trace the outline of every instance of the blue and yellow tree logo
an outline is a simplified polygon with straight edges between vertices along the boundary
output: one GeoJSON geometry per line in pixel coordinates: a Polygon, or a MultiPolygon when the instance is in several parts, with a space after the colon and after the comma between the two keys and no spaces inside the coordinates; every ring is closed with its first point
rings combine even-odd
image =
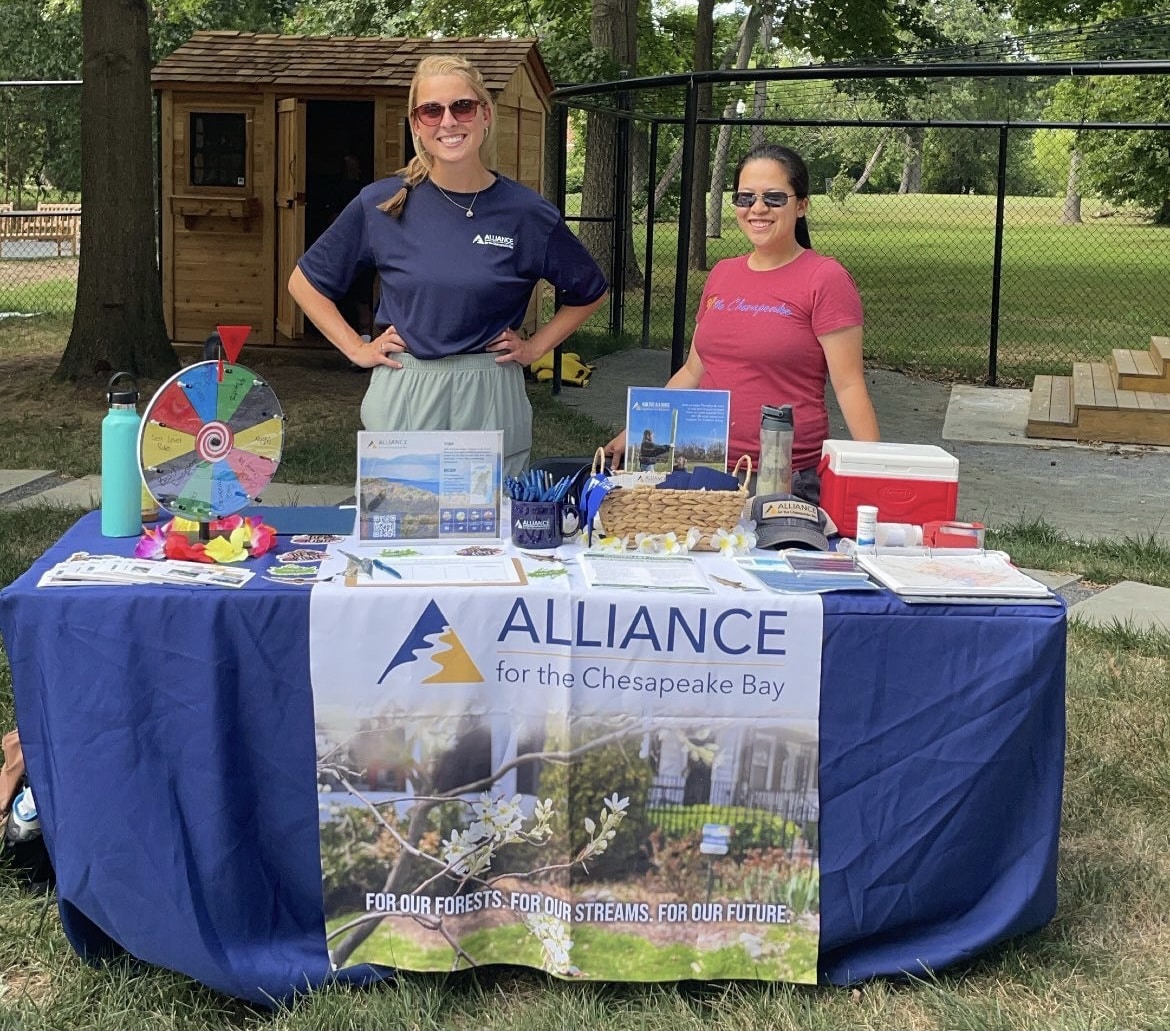
{"type": "Polygon", "coordinates": [[[440,668],[420,681],[425,684],[483,683],[485,679],[472,659],[447,618],[435,601],[431,600],[377,681],[380,685],[395,668],[428,659],[440,668]]]}

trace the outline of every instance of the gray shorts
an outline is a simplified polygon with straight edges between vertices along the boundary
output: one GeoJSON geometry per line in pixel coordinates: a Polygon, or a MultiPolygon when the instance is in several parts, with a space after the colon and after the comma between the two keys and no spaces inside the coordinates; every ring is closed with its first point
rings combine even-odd
{"type": "Polygon", "coordinates": [[[404,368],[376,367],[361,405],[361,420],[365,429],[374,431],[503,430],[503,475],[519,475],[528,465],[531,443],[532,410],[526,394],[523,366],[515,362],[499,363],[491,353],[421,360],[405,354],[394,355],[404,368]]]}

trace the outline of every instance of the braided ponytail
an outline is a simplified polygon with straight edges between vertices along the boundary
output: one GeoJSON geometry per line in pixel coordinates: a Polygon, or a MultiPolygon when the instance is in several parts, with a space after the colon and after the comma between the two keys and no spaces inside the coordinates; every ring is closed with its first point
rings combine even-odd
{"type": "Polygon", "coordinates": [[[432,158],[425,151],[421,151],[409,160],[405,167],[396,171],[394,175],[403,178],[403,185],[392,197],[376,206],[379,210],[395,218],[400,217],[411,189],[429,177],[432,158]]]}

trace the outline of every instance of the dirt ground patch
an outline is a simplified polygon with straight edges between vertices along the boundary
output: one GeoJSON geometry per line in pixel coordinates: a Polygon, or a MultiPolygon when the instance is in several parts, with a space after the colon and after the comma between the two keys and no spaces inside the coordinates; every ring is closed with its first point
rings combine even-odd
{"type": "Polygon", "coordinates": [[[77,279],[79,262],[77,258],[54,258],[30,260],[0,260],[0,289],[7,287],[24,287],[61,279],[77,279]]]}

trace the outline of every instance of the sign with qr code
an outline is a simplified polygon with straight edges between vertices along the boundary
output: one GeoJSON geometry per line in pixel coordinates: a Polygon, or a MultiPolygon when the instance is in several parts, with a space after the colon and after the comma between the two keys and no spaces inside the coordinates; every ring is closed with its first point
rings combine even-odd
{"type": "Polygon", "coordinates": [[[501,540],[502,431],[402,432],[392,431],[362,431],[357,434],[357,523],[359,544],[390,541],[445,542],[464,540],[501,540]]]}

